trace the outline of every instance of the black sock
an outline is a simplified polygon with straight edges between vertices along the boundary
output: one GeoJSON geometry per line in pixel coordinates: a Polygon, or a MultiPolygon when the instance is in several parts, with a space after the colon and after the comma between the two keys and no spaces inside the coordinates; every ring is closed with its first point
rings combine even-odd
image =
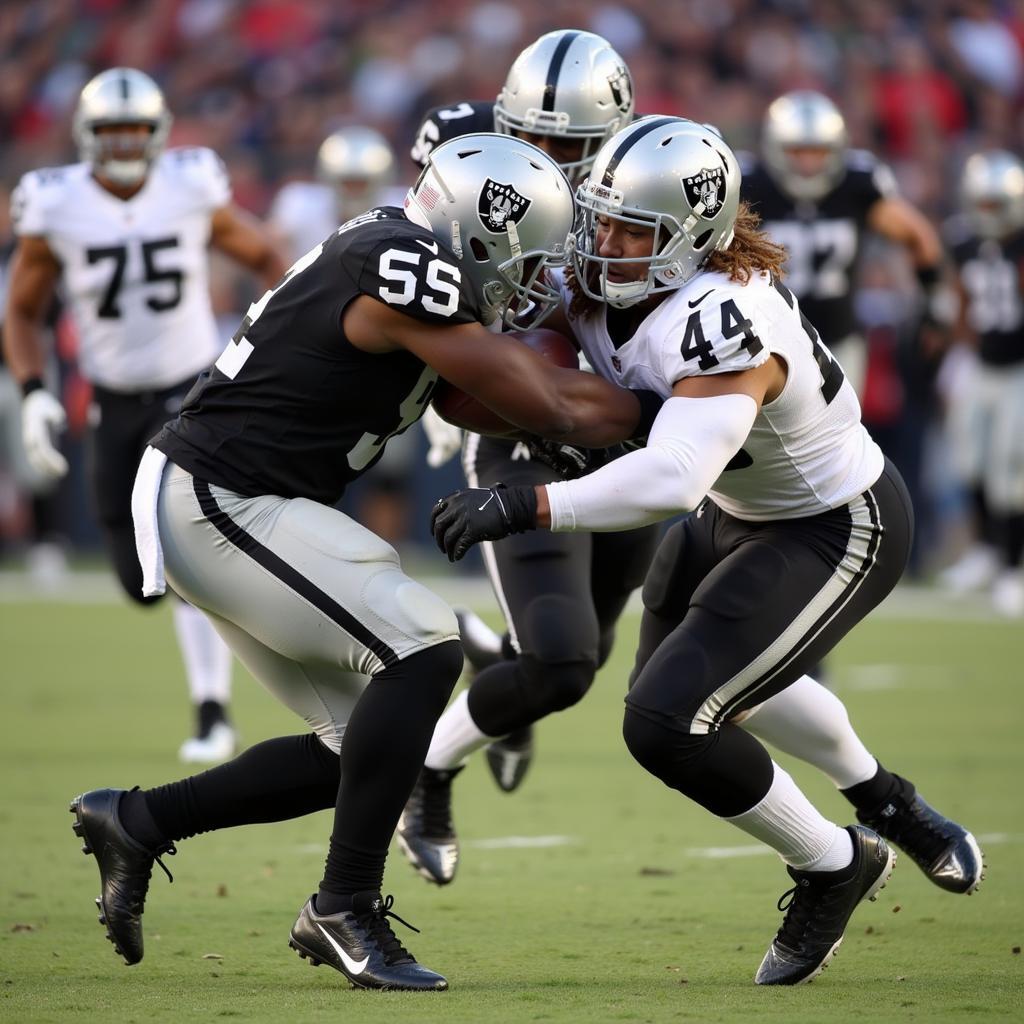
{"type": "Polygon", "coordinates": [[[158,850],[168,841],[149,811],[144,793],[136,788],[123,794],[118,804],[117,813],[122,825],[131,837],[149,850],[158,850]]]}
{"type": "Polygon", "coordinates": [[[317,911],[322,914],[334,914],[350,909],[352,894],[365,891],[379,892],[382,886],[387,851],[367,850],[340,842],[332,836],[324,875],[316,899],[317,911]]]}
{"type": "Polygon", "coordinates": [[[878,763],[877,772],[871,779],[840,791],[858,811],[865,812],[873,811],[895,796],[899,795],[907,799],[912,799],[914,792],[914,786],[906,780],[888,771],[878,763]]]}
{"type": "Polygon", "coordinates": [[[196,710],[197,718],[197,738],[205,739],[209,735],[214,725],[228,720],[225,706],[218,701],[206,700],[199,704],[196,710]]]}
{"type": "Polygon", "coordinates": [[[147,808],[162,834],[171,840],[183,839],[202,832],[245,824],[287,820],[335,805],[339,786],[340,759],[320,741],[316,733],[268,740],[248,749],[232,760],[200,774],[143,792],[147,808]]]}

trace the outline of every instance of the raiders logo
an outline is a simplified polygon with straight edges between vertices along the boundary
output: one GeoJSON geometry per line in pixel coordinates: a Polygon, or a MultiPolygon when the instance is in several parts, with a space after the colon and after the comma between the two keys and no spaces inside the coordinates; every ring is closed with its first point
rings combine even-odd
{"type": "Polygon", "coordinates": [[[488,177],[483,186],[478,201],[478,214],[481,222],[488,231],[499,234],[504,233],[508,222],[518,223],[525,215],[533,201],[523,196],[510,184],[499,183],[488,177]]]}
{"type": "Polygon", "coordinates": [[[727,198],[723,168],[704,168],[696,174],[682,179],[684,193],[690,206],[695,209],[700,203],[703,207],[702,218],[711,219],[718,213],[727,198]]]}
{"type": "Polygon", "coordinates": [[[621,112],[626,113],[632,104],[633,94],[632,82],[626,66],[620,66],[608,80],[615,105],[621,112]]]}

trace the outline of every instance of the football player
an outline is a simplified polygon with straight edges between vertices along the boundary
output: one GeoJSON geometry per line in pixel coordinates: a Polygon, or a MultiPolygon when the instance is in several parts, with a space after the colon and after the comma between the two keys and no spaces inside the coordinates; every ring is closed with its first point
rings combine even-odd
{"type": "Polygon", "coordinates": [[[758,984],[797,984],[814,978],[834,955],[853,909],[883,887],[895,861],[887,839],[907,850],[934,883],[954,892],[972,892],[981,880],[982,854],[970,833],[930,808],[907,781],[881,767],[853,734],[841,702],[804,673],[890,592],[906,566],[913,512],[901,478],[862,426],[855,391],[788,287],[779,280],[785,251],[770,241],[740,198],[741,176],[735,157],[716,132],[680,118],[649,116],[621,132],[602,148],[578,198],[584,209],[564,290],[569,322],[595,372],[610,380],[655,389],[665,400],[643,447],[577,479],[540,486],[500,484],[458,492],[437,502],[433,516],[435,538],[451,559],[459,559],[472,544],[518,531],[622,531],[694,511],[667,531],[644,585],[644,613],[623,728],[626,744],[637,761],[664,783],[778,851],[795,883],[784,921],[755,975],[758,984]],[[755,738],[754,733],[826,770],[855,808],[861,824],[841,828],[823,816],[755,738]]]}
{"type": "MultiPolygon", "coordinates": [[[[208,245],[222,251],[270,285],[285,269],[263,228],[234,205],[223,163],[209,148],[164,149],[172,119],[160,89],[149,76],[133,68],[113,68],[98,75],[83,88],[74,116],[73,132],[81,163],[26,173],[12,197],[12,214],[18,241],[11,267],[5,330],[6,358],[23,391],[23,433],[28,457],[41,472],[59,478],[69,469],[52,438],[66,424],[62,404],[43,386],[44,319],[56,285],[61,284],[80,335],[80,370],[92,384],[91,475],[98,516],[120,584],[132,600],[147,605],[155,598],[143,598],[129,503],[135,470],[146,441],[177,407],[200,371],[211,364],[220,347],[208,289],[208,245]]],[[[174,619],[196,715],[196,734],[180,748],[185,762],[209,762],[231,757],[237,738],[226,716],[231,670],[230,653],[201,613],[184,602],[175,601],[174,619]]]]}
{"type": "Polygon", "coordinates": [[[395,158],[389,143],[379,132],[369,127],[349,126],[331,132],[319,147],[316,163],[316,181],[290,181],[275,196],[268,215],[269,226],[279,238],[291,261],[295,261],[323,240],[341,224],[375,206],[400,205],[404,197],[404,190],[399,194],[393,184],[395,173],[395,158]]]}
{"type": "MultiPolygon", "coordinates": [[[[583,698],[612,648],[616,623],[632,591],[640,585],[657,543],[657,528],[620,534],[526,535],[494,548],[484,545],[484,562],[509,631],[503,641],[472,613],[460,612],[463,641],[470,663],[477,673],[470,687],[458,696],[457,705],[479,737],[486,737],[487,763],[499,788],[509,792],[519,787],[533,755],[532,723],[550,713],[568,708],[583,698]]],[[[632,78],[623,60],[604,38],[586,31],[562,30],[544,34],[517,57],[495,102],[460,104],[430,112],[420,130],[411,156],[421,162],[435,144],[480,124],[531,141],[555,160],[576,185],[586,176],[600,145],[633,119],[632,78]]],[[[459,853],[450,808],[453,771],[434,770],[448,759],[453,738],[446,735],[452,715],[440,724],[423,776],[399,830],[399,844],[427,880],[443,885],[453,879],[459,853]]],[[[552,468],[534,458],[523,443],[469,433],[462,453],[466,478],[473,486],[504,482],[543,484],[558,478],[552,468]]],[[[459,435],[430,417],[424,421],[433,442],[431,465],[458,449],[459,435]]]]}
{"type": "Polygon", "coordinates": [[[743,198],[760,217],[766,234],[787,250],[786,281],[808,318],[830,342],[830,348],[859,396],[862,390],[867,362],[866,344],[860,333],[854,307],[855,284],[866,231],[871,231],[906,248],[929,304],[935,303],[940,285],[942,249],[939,236],[925,216],[898,194],[892,172],[867,151],[848,148],[846,123],[832,100],[814,91],[795,91],[774,99],[764,115],[761,159],[742,156],[743,198]]]}
{"type": "Polygon", "coordinates": [[[1018,157],[1002,150],[972,154],[965,165],[961,186],[964,215],[950,229],[956,233],[952,247],[961,299],[958,336],[973,340],[977,358],[964,387],[953,393],[951,419],[958,469],[973,498],[979,542],[943,576],[947,583],[961,590],[993,582],[992,599],[997,611],[1010,616],[1024,615],[1024,579],[1021,566],[1024,553],[1024,281],[1024,166],[1018,157]]]}
{"type": "Polygon", "coordinates": [[[393,547],[334,507],[348,484],[376,465],[389,439],[417,422],[440,375],[525,431],[601,446],[644,432],[656,397],[639,397],[593,375],[557,367],[514,338],[487,330],[486,323],[528,328],[559,301],[544,275],[549,264],[564,259],[575,217],[571,188],[555,163],[526,142],[493,134],[472,136],[437,149],[401,208],[376,208],[345,224],[306,254],[248,312],[231,342],[186,397],[181,413],[154,438],[139,467],[132,503],[147,594],[162,591],[165,578],[180,595],[203,609],[236,654],[271,693],[306,721],[313,733],[270,740],[203,774],[145,791],[93,790],[74,800],[75,829],[97,858],[102,879],[101,920],[128,963],[142,959],[142,907],[154,860],[187,836],[245,823],[277,821],[334,806],[334,826],[323,879],[293,925],[290,944],[305,958],[329,964],[360,988],[434,990],[447,988],[445,977],[415,962],[391,929],[392,901],[380,895],[388,844],[423,762],[432,732],[463,665],[455,615],[442,600],[404,574],[393,547]]]}

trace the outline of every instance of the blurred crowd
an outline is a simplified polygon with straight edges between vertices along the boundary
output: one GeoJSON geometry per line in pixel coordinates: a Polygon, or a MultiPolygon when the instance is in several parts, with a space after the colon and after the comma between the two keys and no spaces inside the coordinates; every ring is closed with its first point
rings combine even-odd
{"type": "MultiPolygon", "coordinates": [[[[716,124],[733,147],[756,149],[764,107],[779,93],[798,88],[818,89],[834,98],[846,116],[852,144],[871,149],[891,164],[904,195],[938,222],[955,211],[958,174],[967,153],[980,148],[1020,149],[1024,120],[1024,0],[673,0],[658,5],[634,0],[448,0],[442,5],[424,0],[151,0],[6,0],[0,7],[0,205],[23,171],[75,160],[69,120],[83,83],[104,67],[128,64],[148,71],[163,87],[175,118],[170,145],[209,145],[227,162],[237,202],[263,216],[278,189],[289,180],[312,176],[318,146],[331,130],[350,123],[374,126],[390,140],[400,158],[400,179],[411,182],[415,168],[407,154],[422,113],[437,104],[495,97],[517,52],[543,32],[562,27],[584,28],[604,35],[625,58],[635,77],[637,111],[679,114],[716,124]]],[[[913,277],[884,249],[868,265],[860,310],[884,362],[865,396],[866,417],[883,433],[905,416],[931,415],[918,409],[917,383],[899,370],[900,285],[913,277]]],[[[938,457],[925,521],[955,522],[957,498],[944,483],[938,457]]],[[[215,301],[227,324],[233,319],[246,284],[219,277],[215,301]]],[[[0,535],[23,528],[0,489],[0,535]]],[[[66,514],[65,531],[87,544],[81,511],[66,514]]],[[[6,211],[0,217],[0,238],[10,247],[6,211]]],[[[426,508],[438,486],[412,498],[426,508]]],[[[423,540],[414,516],[403,528],[423,540]]],[[[65,503],[88,502],[74,492],[65,503]]]]}

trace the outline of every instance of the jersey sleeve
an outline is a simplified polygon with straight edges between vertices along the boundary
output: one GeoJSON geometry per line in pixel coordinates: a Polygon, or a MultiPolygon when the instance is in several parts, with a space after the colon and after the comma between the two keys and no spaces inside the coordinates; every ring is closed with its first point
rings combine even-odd
{"type": "Polygon", "coordinates": [[[464,102],[455,105],[433,108],[426,114],[417,131],[414,144],[410,152],[411,158],[420,168],[424,167],[431,152],[443,143],[470,133],[494,131],[493,102],[464,102]]]}
{"type": "Polygon", "coordinates": [[[14,233],[18,236],[46,236],[49,227],[47,212],[48,208],[47,191],[57,186],[59,181],[54,177],[48,180],[44,171],[32,171],[23,176],[11,194],[10,205],[10,214],[14,233]]]}
{"type": "Polygon", "coordinates": [[[194,195],[198,205],[212,211],[227,205],[232,200],[232,192],[227,168],[219,156],[211,149],[204,147],[186,147],[167,151],[167,156],[183,183],[194,195]]]}
{"type": "Polygon", "coordinates": [[[701,296],[702,289],[698,284],[685,295],[693,295],[694,309],[680,298],[678,312],[666,320],[658,346],[663,377],[670,387],[685,377],[749,370],[763,364],[771,354],[768,344],[759,336],[758,330],[767,337],[768,317],[753,288],[719,286],[701,296]]]}
{"type": "Polygon", "coordinates": [[[438,325],[452,325],[480,322],[482,315],[480,297],[470,281],[464,277],[454,253],[430,233],[403,220],[391,220],[373,226],[362,245],[358,240],[349,248],[348,257],[358,264],[356,280],[359,292],[378,300],[415,319],[438,325]]]}
{"type": "Polygon", "coordinates": [[[898,197],[899,191],[895,176],[888,165],[880,161],[870,152],[862,150],[851,150],[847,157],[848,169],[851,181],[855,182],[862,197],[864,206],[868,207],[878,200],[898,197]]]}

